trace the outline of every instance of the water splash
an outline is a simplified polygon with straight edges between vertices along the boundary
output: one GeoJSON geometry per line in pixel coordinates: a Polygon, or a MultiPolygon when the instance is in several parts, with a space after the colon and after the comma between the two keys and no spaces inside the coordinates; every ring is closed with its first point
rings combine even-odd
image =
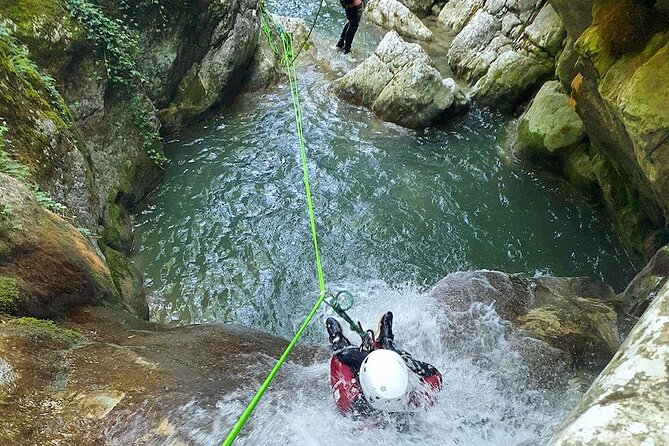
{"type": "MultiPolygon", "coordinates": [[[[235,444],[242,445],[390,445],[426,445],[489,446],[543,443],[552,434],[580,394],[576,389],[541,386],[529,378],[528,367],[517,347],[511,326],[499,317],[492,306],[475,303],[465,311],[453,311],[412,285],[392,288],[380,282],[355,287],[348,283],[358,296],[364,296],[350,312],[360,319],[364,327],[374,327],[380,313],[389,309],[395,313],[395,333],[397,344],[411,352],[415,357],[433,363],[444,375],[444,387],[435,406],[416,414],[409,429],[401,432],[391,426],[381,429],[362,421],[354,421],[337,413],[329,387],[329,350],[324,347],[319,350],[316,361],[310,365],[286,364],[263,398],[235,444]]],[[[174,411],[170,419],[176,430],[156,444],[181,444],[216,445],[225,437],[256,389],[253,385],[225,396],[213,407],[205,408],[194,401],[174,411]]],[[[321,324],[309,337],[323,346],[328,342],[321,324]]],[[[271,359],[263,357],[256,359],[263,363],[271,359]]],[[[324,310],[320,317],[325,318],[328,313],[324,310]]]]}

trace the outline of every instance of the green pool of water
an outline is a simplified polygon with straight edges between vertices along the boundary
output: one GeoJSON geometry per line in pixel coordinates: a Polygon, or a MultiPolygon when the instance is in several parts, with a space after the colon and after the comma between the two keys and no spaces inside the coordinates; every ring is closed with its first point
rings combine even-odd
{"type": "MultiPolygon", "coordinates": [[[[606,217],[560,181],[528,171],[500,155],[509,118],[477,108],[439,127],[416,132],[380,121],[367,110],[343,103],[328,93],[328,83],[316,70],[305,68],[299,75],[314,205],[325,277],[330,285],[362,287],[379,282],[387,286],[427,287],[452,271],[485,268],[509,272],[598,277],[620,290],[635,270],[606,217]]],[[[214,117],[191,128],[167,145],[168,164],[164,181],[136,217],[136,263],[147,275],[153,319],[167,323],[237,322],[288,336],[313,304],[318,289],[290,97],[287,87],[278,87],[260,94],[245,94],[214,117]]]]}

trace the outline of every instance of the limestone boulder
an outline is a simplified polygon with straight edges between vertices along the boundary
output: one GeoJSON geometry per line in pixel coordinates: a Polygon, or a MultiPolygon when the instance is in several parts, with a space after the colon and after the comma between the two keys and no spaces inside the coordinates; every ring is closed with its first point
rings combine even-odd
{"type": "Polygon", "coordinates": [[[459,33],[467,23],[471,17],[473,17],[475,12],[482,8],[485,3],[485,0],[449,0],[439,13],[438,18],[438,22],[443,24],[447,29],[454,33],[459,33]]]}
{"type": "Polygon", "coordinates": [[[542,60],[513,51],[508,51],[501,54],[493,61],[485,75],[478,80],[473,89],[473,97],[482,103],[512,110],[525,100],[535,91],[552,72],[553,66],[550,61],[542,60]]]}
{"type": "Polygon", "coordinates": [[[479,93],[473,97],[489,105],[512,109],[521,101],[528,98],[554,70],[554,59],[562,49],[566,33],[560,17],[550,3],[538,0],[450,0],[439,14],[438,22],[455,35],[448,53],[448,62],[454,72],[473,84],[478,82],[479,93]]]}
{"type": "Polygon", "coordinates": [[[425,41],[431,41],[433,38],[433,34],[409,8],[397,0],[370,0],[365,7],[364,17],[371,22],[387,30],[395,31],[406,38],[425,41]]]}
{"type": "Polygon", "coordinates": [[[465,312],[477,304],[493,305],[497,313],[514,326],[517,334],[538,340],[567,354],[574,364],[587,370],[601,370],[612,357],[620,344],[620,333],[615,305],[616,296],[611,288],[600,282],[585,278],[561,278],[549,277],[526,279],[494,271],[453,272],[435,285],[431,293],[436,299],[446,302],[448,307],[456,311],[465,312]]]}
{"type": "Polygon", "coordinates": [[[410,128],[425,127],[435,122],[445,114],[462,112],[467,105],[467,98],[452,79],[443,79],[429,57],[418,44],[406,43],[396,32],[391,31],[384,37],[373,54],[354,69],[333,82],[333,89],[336,94],[344,99],[370,108],[382,118],[410,128]]]}
{"type": "Polygon", "coordinates": [[[118,301],[118,294],[112,282],[108,268],[89,243],[78,230],[59,216],[45,209],[36,202],[34,194],[19,181],[0,172],[0,280],[2,292],[0,296],[1,307],[8,313],[41,317],[57,317],[73,306],[118,301]]]}
{"type": "Polygon", "coordinates": [[[449,64],[455,73],[470,81],[475,81],[485,73],[490,65],[497,57],[497,48],[491,44],[501,29],[501,21],[482,9],[477,11],[468,23],[457,35],[452,42],[447,55],[449,64]]]}
{"type": "Polygon", "coordinates": [[[544,51],[551,57],[555,57],[563,46],[563,42],[566,35],[566,32],[562,24],[561,18],[550,3],[546,3],[540,10],[534,19],[524,31],[528,40],[538,48],[544,51]]]}
{"type": "Polygon", "coordinates": [[[669,444],[669,413],[666,409],[669,401],[669,286],[665,284],[608,365],[600,374],[560,429],[550,440],[549,446],[575,446],[621,444],[669,444]]]}
{"type": "Polygon", "coordinates": [[[413,12],[417,14],[424,15],[431,13],[432,9],[435,4],[435,0],[402,0],[402,4],[403,4],[413,12]]]}
{"type": "Polygon", "coordinates": [[[543,85],[531,103],[529,107],[518,120],[516,139],[514,146],[514,151],[519,157],[534,160],[542,160],[546,158],[566,157],[579,145],[584,141],[585,137],[584,125],[579,115],[568,105],[569,98],[563,90],[559,81],[549,81],[543,85]]]}

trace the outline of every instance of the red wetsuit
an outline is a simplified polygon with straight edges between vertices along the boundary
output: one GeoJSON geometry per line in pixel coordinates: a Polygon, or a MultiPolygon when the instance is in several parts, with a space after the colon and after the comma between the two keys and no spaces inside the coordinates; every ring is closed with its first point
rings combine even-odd
{"type": "MultiPolygon", "coordinates": [[[[364,398],[359,381],[359,371],[362,361],[370,352],[359,347],[349,346],[335,352],[331,359],[330,371],[331,387],[337,408],[344,414],[349,414],[353,412],[366,413],[373,410],[364,398]]],[[[405,361],[409,369],[420,377],[421,382],[425,383],[430,390],[435,391],[440,390],[442,385],[442,377],[439,371],[431,365],[414,359],[406,352],[396,349],[392,343],[385,347],[397,352],[405,361]]],[[[434,402],[429,394],[421,395],[415,391],[410,400],[415,407],[419,407],[424,404],[430,405],[434,402]]],[[[373,342],[373,349],[383,348],[379,343],[373,342]]]]}

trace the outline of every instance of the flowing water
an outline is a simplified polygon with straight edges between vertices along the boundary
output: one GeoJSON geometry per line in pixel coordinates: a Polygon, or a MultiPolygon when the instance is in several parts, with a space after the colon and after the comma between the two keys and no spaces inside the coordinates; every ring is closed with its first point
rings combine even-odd
{"type": "MultiPolygon", "coordinates": [[[[445,375],[447,385],[437,406],[416,416],[416,428],[402,434],[392,429],[372,429],[336,414],[328,386],[328,357],[310,366],[287,365],[283,378],[266,396],[247,430],[246,444],[362,444],[511,445],[530,439],[544,442],[579,394],[568,387],[546,389],[528,382],[528,369],[508,341],[509,329],[491,308],[474,306],[464,317],[439,306],[425,291],[451,271],[486,268],[520,273],[595,277],[621,289],[635,270],[605,216],[558,180],[528,171],[501,156],[508,117],[478,108],[441,126],[417,132],[379,121],[368,110],[343,103],[327,92],[332,73],[346,69],[347,63],[336,59],[323,71],[308,63],[298,72],[314,205],[325,278],[331,288],[353,290],[357,301],[351,313],[371,327],[380,313],[388,309],[395,311],[398,341],[417,356],[435,364],[445,375]]],[[[136,265],[147,274],[152,319],[171,324],[230,322],[259,328],[290,338],[315,301],[318,288],[289,89],[282,85],[259,93],[246,93],[216,116],[183,132],[165,148],[171,162],[166,168],[165,180],[136,218],[136,265]]],[[[188,424],[188,439],[199,444],[215,444],[228,430],[255,389],[245,389],[221,401],[216,412],[199,410],[197,403],[179,410],[188,424]]],[[[321,15],[316,38],[330,44],[338,33],[341,13],[330,4],[321,15]]],[[[306,342],[325,344],[323,325],[316,322],[305,332],[306,342]]],[[[332,49],[318,49],[321,60],[342,57],[332,49]]],[[[378,40],[378,30],[363,34],[365,44],[378,40]]]]}

